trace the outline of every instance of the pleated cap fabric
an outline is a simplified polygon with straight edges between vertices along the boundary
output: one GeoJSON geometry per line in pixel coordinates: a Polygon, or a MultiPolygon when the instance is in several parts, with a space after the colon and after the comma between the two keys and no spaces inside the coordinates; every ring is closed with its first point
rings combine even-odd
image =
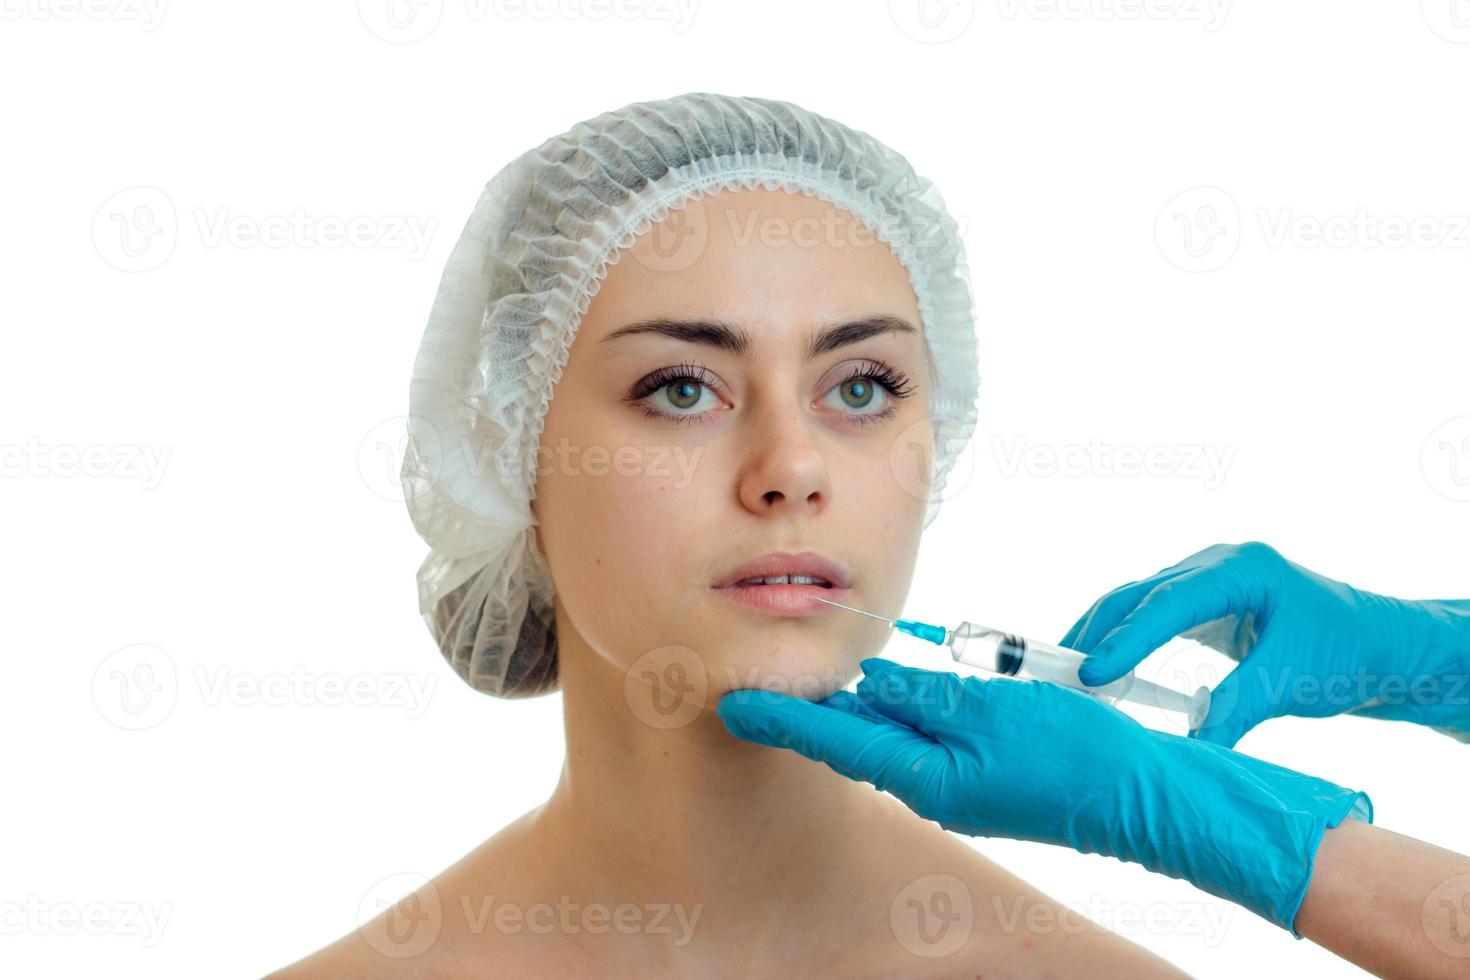
{"type": "Polygon", "coordinates": [[[558,677],[552,579],[535,543],[532,510],[537,450],[548,407],[579,325],[616,254],[673,211],[718,191],[757,187],[814,195],[853,214],[890,247],[908,271],[917,299],[931,360],[930,411],[935,438],[925,526],[933,520],[955,459],[973,434],[979,378],[970,278],[959,231],[936,188],[901,156],[869,135],[787,102],[700,92],[626,106],[578,124],[511,162],[488,182],[447,262],[412,372],[407,442],[401,477],[411,520],[431,550],[418,571],[419,609],[448,663],[476,690],[503,697],[533,696],[556,689],[558,677]]]}

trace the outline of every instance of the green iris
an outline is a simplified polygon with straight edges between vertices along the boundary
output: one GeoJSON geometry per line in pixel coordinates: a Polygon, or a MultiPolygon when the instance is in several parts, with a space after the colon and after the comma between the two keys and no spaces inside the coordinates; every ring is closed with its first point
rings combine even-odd
{"type": "Polygon", "coordinates": [[[871,402],[873,395],[873,386],[868,379],[856,378],[843,383],[840,387],[843,400],[855,408],[864,408],[871,402]]]}
{"type": "Polygon", "coordinates": [[[669,385],[667,389],[671,403],[682,409],[692,408],[698,402],[702,385],[686,381],[669,385]]]}

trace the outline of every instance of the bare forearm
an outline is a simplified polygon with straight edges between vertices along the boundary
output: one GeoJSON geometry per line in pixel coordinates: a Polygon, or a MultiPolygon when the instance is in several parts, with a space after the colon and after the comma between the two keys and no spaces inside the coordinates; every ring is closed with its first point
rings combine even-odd
{"type": "Polygon", "coordinates": [[[1317,852],[1311,884],[1294,920],[1297,932],[1363,968],[1383,976],[1463,977],[1470,973],[1470,858],[1357,820],[1345,820],[1336,828],[1327,830],[1317,852]]]}

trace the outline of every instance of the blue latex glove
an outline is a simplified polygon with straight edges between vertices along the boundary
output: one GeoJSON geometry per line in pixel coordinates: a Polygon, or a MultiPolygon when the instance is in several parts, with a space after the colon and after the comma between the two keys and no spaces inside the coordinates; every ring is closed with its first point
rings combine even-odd
{"type": "Polygon", "coordinates": [[[1470,741],[1470,600],[1403,600],[1360,590],[1292,563],[1263,542],[1214,545],[1145,579],[1122,586],[1101,597],[1060,642],[1089,655],[1078,676],[1092,687],[1107,683],[1128,672],[1148,654],[1178,634],[1198,640],[1241,662],[1213,691],[1211,708],[1197,736],[1230,747],[1247,731],[1268,718],[1289,715],[1322,717],[1345,712],[1428,725],[1459,739],[1470,741]]]}
{"type": "Polygon", "coordinates": [[[869,782],[950,831],[1066,845],[1082,852],[1109,855],[1195,884],[1203,890],[1243,905],[1298,936],[1292,924],[1309,885],[1315,854],[1324,831],[1350,815],[1372,822],[1372,803],[1366,795],[1211,744],[1148,729],[1111,706],[1080,692],[1046,682],[979,678],[907,668],[882,659],[868,659],[856,695],[843,691],[818,704],[761,689],[736,691],[723,697],[717,710],[731,734],[767,745],[792,749],[850,778],[869,782]]]}

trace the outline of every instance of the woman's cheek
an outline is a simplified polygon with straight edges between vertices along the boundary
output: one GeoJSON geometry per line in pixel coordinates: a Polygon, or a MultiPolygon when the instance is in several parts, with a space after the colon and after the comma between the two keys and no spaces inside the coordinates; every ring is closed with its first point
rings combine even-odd
{"type": "Polygon", "coordinates": [[[634,551],[635,567],[645,574],[652,569],[647,559],[676,556],[682,549],[708,537],[708,524],[705,535],[693,534],[702,521],[701,506],[707,505],[711,497],[692,486],[681,487],[668,477],[655,473],[644,472],[610,478],[599,509],[605,532],[634,551]]]}

